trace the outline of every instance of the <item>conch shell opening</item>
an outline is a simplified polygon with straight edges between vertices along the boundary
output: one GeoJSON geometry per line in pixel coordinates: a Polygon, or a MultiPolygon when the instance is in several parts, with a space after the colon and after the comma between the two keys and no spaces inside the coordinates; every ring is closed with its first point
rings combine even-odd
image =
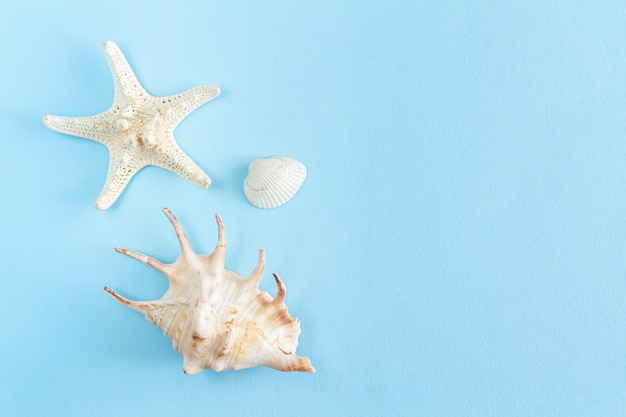
{"type": "Polygon", "coordinates": [[[150,301],[132,301],[104,286],[105,291],[120,303],[143,314],[145,318],[163,331],[166,336],[172,340],[173,348],[183,356],[183,373],[194,374],[206,368],[215,371],[242,369],[259,366],[265,366],[282,371],[315,372],[309,359],[295,354],[300,332],[300,322],[290,316],[284,301],[286,289],[278,274],[273,274],[278,290],[274,298],[258,288],[265,265],[265,252],[260,248],[257,265],[247,279],[224,268],[226,249],[226,234],[220,215],[216,214],[218,230],[218,242],[212,254],[202,255],[194,252],[182,227],[170,210],[163,208],[164,212],[174,226],[180,245],[180,257],[172,264],[164,264],[155,259],[129,249],[115,248],[116,251],[142,262],[162,272],[169,281],[169,287],[161,299],[150,301]]]}

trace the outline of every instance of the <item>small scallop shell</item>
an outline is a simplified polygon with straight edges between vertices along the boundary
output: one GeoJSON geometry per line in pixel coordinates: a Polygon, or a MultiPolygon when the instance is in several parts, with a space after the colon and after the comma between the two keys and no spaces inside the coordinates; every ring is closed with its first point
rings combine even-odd
{"type": "Polygon", "coordinates": [[[274,208],[280,206],[288,201],[295,195],[302,185],[306,177],[306,167],[300,162],[294,159],[283,156],[275,156],[265,159],[256,159],[250,163],[248,175],[244,181],[244,192],[250,203],[259,208],[274,208]]]}

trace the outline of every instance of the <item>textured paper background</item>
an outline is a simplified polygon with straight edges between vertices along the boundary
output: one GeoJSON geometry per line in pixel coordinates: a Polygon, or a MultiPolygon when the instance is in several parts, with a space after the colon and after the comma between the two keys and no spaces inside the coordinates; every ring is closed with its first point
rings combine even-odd
{"type": "Polygon", "coordinates": [[[626,411],[626,25],[624,2],[420,2],[416,1],[224,2],[31,2],[4,5],[0,14],[0,167],[2,264],[0,302],[0,416],[262,416],[267,415],[556,416],[623,416],[626,411]],[[105,285],[138,300],[160,297],[167,282],[158,272],[112,251],[115,246],[128,247],[169,262],[176,258],[179,248],[162,208],[169,207],[179,217],[197,250],[212,250],[216,237],[213,213],[222,214],[228,233],[227,267],[245,275],[255,266],[258,247],[267,250],[267,269],[261,287],[274,294],[271,272],[279,272],[287,287],[286,304],[303,325],[298,353],[311,357],[317,374],[286,374],[264,369],[185,376],[169,340],[137,314],[118,305],[101,290],[105,285]],[[90,115],[106,110],[113,100],[112,79],[100,44],[109,38],[119,44],[145,88],[154,95],[170,95],[203,83],[219,83],[223,94],[185,119],[175,132],[180,145],[213,179],[212,187],[204,191],[157,167],[141,170],[112,209],[101,213],[92,207],[105,178],[109,153],[99,144],[46,130],[40,121],[43,114],[90,115]],[[241,187],[250,160],[274,154],[288,155],[306,163],[310,174],[297,198],[279,209],[264,212],[247,204],[241,187]]]}

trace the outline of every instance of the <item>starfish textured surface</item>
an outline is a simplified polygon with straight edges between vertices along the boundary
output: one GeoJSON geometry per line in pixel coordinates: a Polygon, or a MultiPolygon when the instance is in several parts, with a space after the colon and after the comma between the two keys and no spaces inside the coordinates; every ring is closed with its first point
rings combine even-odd
{"type": "Polygon", "coordinates": [[[197,186],[207,188],[211,183],[210,179],[177,144],[173,134],[175,127],[189,114],[201,105],[218,96],[220,92],[218,85],[201,85],[179,94],[165,97],[156,97],[149,94],[139,83],[123,54],[114,42],[106,41],[103,46],[113,76],[115,91],[113,104],[109,110],[94,116],[72,117],[45,115],[42,121],[48,128],[60,132],[93,140],[103,144],[109,149],[110,159],[107,177],[102,191],[95,204],[96,209],[106,210],[114,203],[130,180],[143,167],[153,165],[169,170],[197,186]]]}

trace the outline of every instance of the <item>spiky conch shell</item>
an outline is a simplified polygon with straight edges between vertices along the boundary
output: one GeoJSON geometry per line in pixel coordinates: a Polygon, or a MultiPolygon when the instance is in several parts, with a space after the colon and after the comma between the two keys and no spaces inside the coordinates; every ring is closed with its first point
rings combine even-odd
{"type": "Polygon", "coordinates": [[[161,299],[153,301],[132,301],[105,287],[105,291],[122,304],[143,314],[147,320],[163,330],[164,334],[172,340],[174,349],[183,356],[183,371],[187,374],[195,374],[206,368],[215,371],[243,369],[258,366],[265,366],[284,371],[314,372],[309,359],[295,354],[300,332],[299,320],[291,317],[284,303],[285,287],[278,275],[274,274],[278,289],[276,296],[272,299],[269,294],[258,289],[265,263],[264,249],[260,249],[258,262],[248,279],[224,268],[226,237],[225,231],[220,215],[216,214],[218,229],[218,243],[213,253],[205,255],[195,254],[177,218],[165,207],[164,212],[174,227],[180,244],[181,254],[173,264],[164,264],[145,255],[124,248],[115,248],[118,252],[140,261],[162,272],[169,279],[169,288],[161,299]]]}

